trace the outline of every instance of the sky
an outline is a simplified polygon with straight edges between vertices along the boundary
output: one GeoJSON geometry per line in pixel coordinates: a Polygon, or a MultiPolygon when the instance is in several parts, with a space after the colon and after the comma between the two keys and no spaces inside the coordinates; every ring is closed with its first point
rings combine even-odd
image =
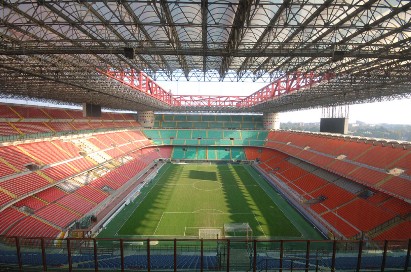
{"type": "MultiPolygon", "coordinates": [[[[384,123],[397,124],[411,124],[411,98],[409,99],[395,100],[384,102],[371,103],[351,105],[349,108],[349,122],[354,123],[360,121],[372,124],[384,123]]],[[[186,94],[199,95],[203,94],[212,95],[235,95],[244,96],[249,95],[257,91],[261,88],[267,85],[267,83],[237,82],[188,82],[182,81],[165,82],[158,82],[158,84],[166,90],[173,92],[171,93],[181,95],[186,94]]],[[[310,110],[303,110],[291,112],[280,113],[280,122],[319,122],[321,115],[321,109],[314,109],[310,110]]]]}

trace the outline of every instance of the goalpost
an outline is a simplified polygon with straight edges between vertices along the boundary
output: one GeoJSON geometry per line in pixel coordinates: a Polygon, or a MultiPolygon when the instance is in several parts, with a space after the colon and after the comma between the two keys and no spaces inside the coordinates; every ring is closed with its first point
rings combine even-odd
{"type": "Polygon", "coordinates": [[[200,228],[199,231],[199,239],[218,239],[223,238],[222,235],[222,230],[217,228],[200,228]]]}
{"type": "Polygon", "coordinates": [[[231,239],[235,238],[242,239],[248,241],[252,240],[253,234],[252,228],[250,227],[248,223],[228,223],[224,224],[224,236],[231,239]]]}
{"type": "Polygon", "coordinates": [[[221,228],[199,228],[198,235],[199,239],[211,239],[230,238],[230,239],[237,238],[235,239],[250,241],[253,237],[253,233],[252,229],[248,223],[227,223],[221,228]]]}

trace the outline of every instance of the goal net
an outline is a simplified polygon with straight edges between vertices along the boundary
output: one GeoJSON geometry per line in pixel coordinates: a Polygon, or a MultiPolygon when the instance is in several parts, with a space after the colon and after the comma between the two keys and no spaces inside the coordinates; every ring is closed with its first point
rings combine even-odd
{"type": "Polygon", "coordinates": [[[227,238],[238,238],[247,240],[247,241],[252,239],[252,235],[253,235],[252,229],[249,225],[248,223],[227,223],[225,224],[224,225],[224,236],[227,238]]]}
{"type": "Polygon", "coordinates": [[[199,231],[199,239],[217,239],[222,238],[222,230],[220,229],[207,228],[203,229],[200,228],[199,231]]]}

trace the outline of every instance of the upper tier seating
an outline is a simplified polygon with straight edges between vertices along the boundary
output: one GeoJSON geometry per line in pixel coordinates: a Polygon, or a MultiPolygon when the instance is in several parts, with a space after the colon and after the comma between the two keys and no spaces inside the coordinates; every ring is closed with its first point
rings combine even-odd
{"type": "Polygon", "coordinates": [[[63,109],[51,108],[32,106],[21,106],[10,104],[0,104],[0,136],[8,136],[0,139],[8,141],[15,138],[9,138],[14,135],[17,139],[26,137],[31,134],[39,134],[39,136],[52,136],[59,132],[70,132],[80,130],[91,130],[111,128],[117,128],[140,127],[139,123],[135,121],[134,117],[128,114],[118,113],[109,113],[103,112],[100,118],[83,117],[83,110],[63,109]]]}
{"type": "Polygon", "coordinates": [[[161,115],[155,115],[155,121],[154,128],[173,129],[240,129],[244,130],[253,129],[263,129],[263,123],[261,115],[197,115],[187,114],[188,115],[179,114],[181,115],[175,114],[172,115],[165,114],[161,115]]]}
{"type": "Polygon", "coordinates": [[[404,145],[362,140],[354,138],[343,138],[332,136],[296,132],[272,131],[268,136],[266,146],[274,148],[282,152],[286,153],[319,166],[327,170],[370,187],[396,196],[407,201],[411,201],[411,177],[409,174],[411,171],[411,150],[404,145]],[[391,173],[397,173],[401,176],[395,176],[391,173]],[[400,169],[399,172],[394,171],[395,168],[400,169]]]}

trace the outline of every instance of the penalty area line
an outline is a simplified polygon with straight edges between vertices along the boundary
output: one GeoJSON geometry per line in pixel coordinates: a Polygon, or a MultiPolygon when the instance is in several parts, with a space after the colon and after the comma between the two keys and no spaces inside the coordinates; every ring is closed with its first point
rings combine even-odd
{"type": "Polygon", "coordinates": [[[157,230],[164,215],[164,212],[163,212],[159,220],[155,230],[153,234],[154,235],[156,235],[157,230]]]}
{"type": "Polygon", "coordinates": [[[261,230],[264,235],[264,237],[268,237],[267,236],[264,231],[260,223],[257,219],[255,213],[253,213],[254,217],[258,224],[261,230]]]}

